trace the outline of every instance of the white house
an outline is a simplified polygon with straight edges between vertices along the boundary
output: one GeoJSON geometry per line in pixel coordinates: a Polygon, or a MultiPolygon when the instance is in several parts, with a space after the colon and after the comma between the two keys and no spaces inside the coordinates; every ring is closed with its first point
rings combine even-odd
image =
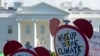
{"type": "Polygon", "coordinates": [[[67,20],[70,20],[72,22],[77,19],[79,18],[83,18],[87,20],[91,21],[92,25],[93,25],[94,31],[95,31],[99,32],[100,30],[100,10],[94,10],[90,8],[86,7],[84,7],[84,3],[81,1],[83,0],[81,0],[77,6],[75,7],[73,7],[71,2],[63,2],[61,5],[62,9],[64,9],[70,13],[67,18],[69,19],[67,20]]]}
{"type": "Polygon", "coordinates": [[[21,43],[24,45],[22,46],[24,46],[26,42],[30,42],[33,47],[42,46],[43,46],[49,50],[53,51],[54,50],[53,47],[53,39],[51,35],[50,36],[49,24],[49,20],[53,18],[58,18],[58,19],[63,21],[64,18],[65,20],[66,15],[67,17],[69,13],[63,10],[56,7],[43,2],[40,3],[33,6],[27,7],[21,7],[18,9],[16,9],[12,7],[10,7],[7,9],[2,8],[0,11],[0,51],[2,51],[4,44],[9,40],[17,40],[21,43]]]}
{"type": "MultiPolygon", "coordinates": [[[[4,7],[0,7],[0,47],[1,45],[0,51],[2,51],[4,44],[9,40],[16,40],[23,44],[23,46],[24,46],[26,42],[30,42],[33,47],[42,46],[43,46],[49,50],[54,51],[53,46],[53,39],[50,33],[49,26],[49,20],[53,18],[58,18],[61,22],[62,25],[64,19],[68,19],[72,22],[76,19],[80,18],[84,18],[88,20],[91,20],[92,22],[93,27],[95,31],[98,31],[100,24],[100,18],[99,20],[100,16],[99,17],[100,13],[100,10],[93,10],[89,8],[83,6],[81,1],[79,4],[81,6],[77,7],[72,7],[72,6],[71,2],[67,2],[66,4],[66,1],[64,5],[63,2],[61,5],[62,9],[59,8],[55,6],[42,2],[40,3],[39,3],[35,5],[27,7],[19,6],[22,4],[18,3],[14,5],[17,5],[14,7],[2,8],[4,7]],[[17,8],[19,9],[16,9],[17,8]]],[[[6,3],[5,2],[5,7],[6,7],[6,3]]]]}

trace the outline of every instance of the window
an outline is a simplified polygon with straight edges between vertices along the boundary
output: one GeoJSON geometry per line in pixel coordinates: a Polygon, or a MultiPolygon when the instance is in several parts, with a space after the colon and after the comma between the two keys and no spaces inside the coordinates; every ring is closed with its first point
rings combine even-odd
{"type": "Polygon", "coordinates": [[[26,34],[30,34],[30,25],[27,25],[26,28],[26,34]]]}
{"type": "Polygon", "coordinates": [[[100,14],[100,12],[95,12],[98,14],[100,14]]]}
{"type": "Polygon", "coordinates": [[[8,25],[8,34],[12,34],[12,25],[8,25]]]}
{"type": "Polygon", "coordinates": [[[93,12],[84,12],[84,14],[93,14],[93,12]]]}
{"type": "Polygon", "coordinates": [[[41,25],[41,30],[40,28],[41,34],[43,34],[45,33],[45,26],[43,25],[41,25]]]}
{"type": "Polygon", "coordinates": [[[80,12],[72,12],[72,14],[80,14],[80,12]]]}

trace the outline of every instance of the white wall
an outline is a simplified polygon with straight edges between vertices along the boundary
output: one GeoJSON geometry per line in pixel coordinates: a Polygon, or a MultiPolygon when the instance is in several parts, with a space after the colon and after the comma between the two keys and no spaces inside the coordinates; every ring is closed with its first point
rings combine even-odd
{"type": "Polygon", "coordinates": [[[7,41],[8,40],[17,40],[18,35],[16,34],[18,34],[17,31],[18,27],[17,26],[17,22],[15,18],[0,18],[0,51],[2,51],[4,45],[7,41]],[[13,30],[12,34],[8,34],[8,25],[12,25],[13,29],[12,32],[13,30]]]}

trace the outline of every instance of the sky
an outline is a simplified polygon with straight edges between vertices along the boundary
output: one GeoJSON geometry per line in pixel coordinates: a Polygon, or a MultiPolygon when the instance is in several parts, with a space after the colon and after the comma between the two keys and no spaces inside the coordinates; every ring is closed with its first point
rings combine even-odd
{"type": "MultiPolygon", "coordinates": [[[[49,4],[53,4],[57,6],[58,6],[63,2],[72,2],[72,6],[74,7],[79,5],[77,4],[81,1],[83,2],[83,6],[86,7],[88,7],[95,10],[100,10],[100,0],[5,0],[9,5],[10,6],[12,6],[13,2],[16,1],[23,1],[24,6],[31,6],[36,3],[43,1],[49,3],[49,4]]],[[[4,0],[2,1],[4,2],[4,0]]]]}

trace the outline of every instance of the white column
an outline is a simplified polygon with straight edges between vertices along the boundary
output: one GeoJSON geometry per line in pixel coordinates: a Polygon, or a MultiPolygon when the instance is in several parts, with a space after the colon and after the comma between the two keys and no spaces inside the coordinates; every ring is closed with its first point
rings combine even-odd
{"type": "Polygon", "coordinates": [[[34,26],[33,30],[34,32],[33,31],[34,35],[34,47],[37,47],[37,31],[36,24],[36,20],[32,20],[33,22],[33,28],[34,26]]]}
{"type": "Polygon", "coordinates": [[[21,29],[20,24],[21,19],[16,19],[18,23],[18,42],[21,42],[21,32],[20,27],[21,29]]]}
{"type": "MultiPolygon", "coordinates": [[[[51,31],[49,34],[50,38],[50,48],[51,52],[54,52],[55,51],[54,46],[54,36],[51,35],[51,31]]],[[[52,19],[48,19],[49,24],[50,24],[50,20],[52,19]]],[[[50,31],[50,28],[49,29],[50,31]]]]}
{"type": "Polygon", "coordinates": [[[51,52],[54,52],[54,38],[50,33],[50,48],[51,52]]]}

